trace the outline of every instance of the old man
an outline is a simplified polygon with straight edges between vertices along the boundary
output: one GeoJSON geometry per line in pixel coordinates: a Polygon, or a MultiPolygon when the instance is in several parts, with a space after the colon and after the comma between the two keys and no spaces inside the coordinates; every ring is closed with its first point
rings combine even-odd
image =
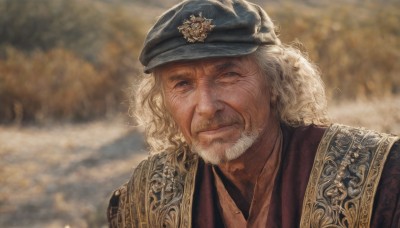
{"type": "Polygon", "coordinates": [[[108,211],[110,227],[288,227],[400,227],[400,143],[397,137],[372,131],[330,123],[327,116],[325,92],[318,70],[296,49],[281,43],[274,31],[274,25],[268,15],[259,6],[243,0],[189,0],[180,3],[164,13],[150,30],[146,38],[140,58],[146,74],[137,91],[137,120],[145,128],[152,155],[135,169],[131,179],[112,194],[108,211]]]}

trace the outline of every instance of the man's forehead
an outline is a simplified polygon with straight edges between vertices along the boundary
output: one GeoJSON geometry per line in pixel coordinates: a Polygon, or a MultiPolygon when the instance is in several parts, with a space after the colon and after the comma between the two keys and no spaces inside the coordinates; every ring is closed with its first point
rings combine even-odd
{"type": "Polygon", "coordinates": [[[228,57],[210,58],[194,60],[182,61],[169,63],[159,67],[156,70],[157,74],[168,73],[168,74],[176,72],[176,73],[180,72],[189,71],[199,67],[208,69],[209,70],[220,71],[231,68],[236,67],[241,67],[249,63],[249,56],[243,56],[241,57],[228,57]]]}

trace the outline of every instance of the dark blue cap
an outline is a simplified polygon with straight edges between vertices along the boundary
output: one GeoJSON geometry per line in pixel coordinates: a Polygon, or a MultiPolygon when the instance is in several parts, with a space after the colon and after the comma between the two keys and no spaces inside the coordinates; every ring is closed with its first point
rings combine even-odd
{"type": "Polygon", "coordinates": [[[281,44],[274,31],[274,26],[271,20],[263,9],[258,5],[242,0],[189,0],[184,1],[165,12],[148,32],[140,58],[141,63],[143,64],[145,73],[149,73],[156,67],[170,62],[218,57],[240,56],[249,54],[253,52],[261,45],[274,45],[281,44]]]}

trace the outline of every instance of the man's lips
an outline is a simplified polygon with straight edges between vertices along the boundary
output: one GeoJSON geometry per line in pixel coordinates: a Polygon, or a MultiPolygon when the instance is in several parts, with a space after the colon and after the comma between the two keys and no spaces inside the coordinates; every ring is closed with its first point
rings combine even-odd
{"type": "Polygon", "coordinates": [[[226,125],[213,126],[203,129],[202,129],[196,132],[199,135],[213,135],[222,133],[226,131],[229,131],[235,128],[235,125],[233,124],[230,124],[226,125]]]}

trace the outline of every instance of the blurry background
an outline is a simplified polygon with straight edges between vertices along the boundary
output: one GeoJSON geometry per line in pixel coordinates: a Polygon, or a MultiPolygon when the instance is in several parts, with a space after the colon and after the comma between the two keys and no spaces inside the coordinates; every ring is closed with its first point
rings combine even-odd
{"type": "MultiPolygon", "coordinates": [[[[137,60],[145,33],[161,12],[180,1],[174,0],[0,0],[0,227],[101,227],[106,225],[105,210],[110,192],[128,179],[133,167],[145,156],[143,139],[128,114],[130,88],[135,82],[135,75],[140,74],[141,68],[137,60]]],[[[278,26],[281,40],[294,45],[308,53],[310,59],[320,67],[326,85],[332,119],[339,122],[399,134],[400,128],[400,1],[380,0],[341,0],[331,3],[327,0],[279,1],[258,1],[278,26]]]]}

